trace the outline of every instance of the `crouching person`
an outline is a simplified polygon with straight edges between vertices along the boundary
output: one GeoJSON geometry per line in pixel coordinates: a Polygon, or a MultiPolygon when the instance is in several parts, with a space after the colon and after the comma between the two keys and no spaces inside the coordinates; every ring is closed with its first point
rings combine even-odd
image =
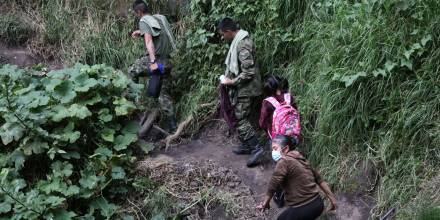
{"type": "Polygon", "coordinates": [[[313,220],[318,218],[324,211],[324,205],[323,200],[318,193],[320,189],[325,193],[326,197],[330,200],[331,206],[328,210],[336,210],[336,199],[327,183],[323,181],[319,173],[311,167],[308,161],[297,151],[290,151],[290,146],[292,139],[286,136],[278,135],[272,141],[272,157],[277,163],[275,170],[270,181],[265,200],[257,207],[258,210],[263,211],[270,208],[270,201],[276,190],[280,187],[285,191],[285,203],[290,207],[279,215],[278,220],[313,220]]]}
{"type": "Polygon", "coordinates": [[[221,84],[226,87],[229,99],[233,107],[236,121],[236,128],[238,132],[241,145],[232,151],[237,154],[252,154],[247,163],[247,167],[252,167],[258,164],[264,152],[263,148],[259,144],[255,130],[252,126],[249,119],[252,109],[253,103],[258,102],[262,92],[261,78],[255,60],[255,47],[248,32],[239,29],[236,23],[231,18],[225,18],[218,24],[218,31],[224,40],[231,43],[229,51],[225,61],[226,67],[225,75],[221,76],[221,84]]]}

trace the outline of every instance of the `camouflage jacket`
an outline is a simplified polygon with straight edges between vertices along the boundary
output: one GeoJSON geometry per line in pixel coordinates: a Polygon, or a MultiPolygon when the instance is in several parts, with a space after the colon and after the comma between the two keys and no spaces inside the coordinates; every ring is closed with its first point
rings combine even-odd
{"type": "Polygon", "coordinates": [[[233,99],[237,97],[251,97],[260,96],[262,92],[262,88],[261,77],[257,65],[255,61],[255,47],[253,42],[250,37],[246,37],[239,43],[237,48],[240,71],[238,76],[231,72],[227,72],[226,76],[234,81],[234,84],[227,87],[230,91],[230,98],[233,99]]]}

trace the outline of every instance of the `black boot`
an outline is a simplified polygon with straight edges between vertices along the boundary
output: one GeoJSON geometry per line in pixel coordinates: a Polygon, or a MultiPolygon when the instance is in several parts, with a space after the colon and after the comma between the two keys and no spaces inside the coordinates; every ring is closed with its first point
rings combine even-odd
{"type": "Polygon", "coordinates": [[[264,148],[259,144],[258,140],[255,136],[249,140],[248,143],[251,147],[252,148],[251,157],[248,159],[247,164],[248,167],[253,167],[257,165],[262,162],[262,158],[264,154],[264,148]]]}
{"type": "Polygon", "coordinates": [[[258,146],[258,148],[254,149],[251,156],[248,160],[247,162],[247,166],[251,168],[252,167],[254,167],[258,165],[262,162],[262,158],[264,154],[264,149],[262,147],[258,146]]]}
{"type": "Polygon", "coordinates": [[[241,145],[240,145],[236,147],[234,147],[233,151],[232,149],[233,153],[234,153],[238,155],[251,154],[252,150],[252,149],[248,143],[248,141],[244,141],[240,139],[241,145]]]}

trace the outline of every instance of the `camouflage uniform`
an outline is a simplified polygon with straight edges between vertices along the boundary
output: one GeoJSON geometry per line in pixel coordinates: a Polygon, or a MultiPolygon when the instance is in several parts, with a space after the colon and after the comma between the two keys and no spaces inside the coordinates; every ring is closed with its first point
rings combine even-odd
{"type": "Polygon", "coordinates": [[[235,76],[233,72],[229,72],[225,75],[234,81],[234,84],[228,87],[229,96],[231,103],[234,107],[235,114],[237,121],[237,129],[239,137],[243,142],[255,136],[255,130],[249,120],[252,111],[251,107],[254,106],[254,102],[258,102],[262,92],[261,78],[255,60],[255,47],[253,42],[249,36],[239,42],[237,49],[240,72],[238,76],[235,76]]]}
{"type": "MultiPolygon", "coordinates": [[[[174,39],[169,39],[165,29],[168,28],[159,22],[157,23],[157,19],[153,16],[149,15],[145,15],[140,19],[139,24],[139,28],[141,36],[144,36],[144,34],[150,34],[153,38],[153,43],[155,47],[155,55],[157,63],[161,63],[165,65],[165,75],[162,79],[162,86],[160,94],[157,100],[161,110],[166,116],[175,119],[175,112],[172,99],[169,94],[171,87],[171,75],[172,65],[170,61],[170,55],[173,50],[173,43],[174,39]]],[[[134,64],[129,68],[129,74],[133,79],[137,79],[139,77],[147,77],[147,70],[150,64],[150,59],[148,55],[146,55],[136,60],[134,64]]],[[[164,16],[160,15],[154,15],[157,16],[164,16]]]]}
{"type": "MultiPolygon", "coordinates": [[[[165,64],[165,78],[162,79],[163,82],[160,94],[158,99],[154,99],[157,104],[160,108],[163,113],[168,117],[175,117],[175,112],[172,99],[169,93],[171,86],[171,79],[170,81],[171,75],[172,65],[169,61],[169,59],[157,59],[157,62],[165,64]]],[[[134,79],[141,77],[147,77],[147,70],[150,64],[149,62],[150,60],[148,56],[143,56],[135,61],[135,63],[130,67],[128,71],[130,76],[134,79]]]]}

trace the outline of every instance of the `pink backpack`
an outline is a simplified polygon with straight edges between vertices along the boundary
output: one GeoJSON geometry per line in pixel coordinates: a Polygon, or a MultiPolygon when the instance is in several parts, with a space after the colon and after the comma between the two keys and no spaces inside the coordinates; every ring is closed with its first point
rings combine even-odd
{"type": "Polygon", "coordinates": [[[299,114],[297,110],[291,106],[291,97],[289,93],[284,93],[284,102],[280,103],[273,97],[266,98],[265,100],[272,104],[276,108],[273,114],[272,129],[269,135],[272,139],[277,135],[283,135],[298,138],[301,132],[300,119],[299,114]]]}

